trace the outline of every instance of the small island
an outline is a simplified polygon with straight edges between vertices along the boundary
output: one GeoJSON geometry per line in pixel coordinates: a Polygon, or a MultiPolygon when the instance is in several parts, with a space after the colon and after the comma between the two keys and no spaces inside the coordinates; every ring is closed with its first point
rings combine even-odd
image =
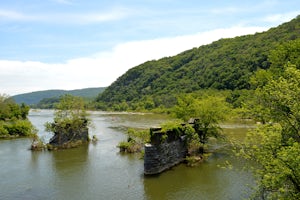
{"type": "Polygon", "coordinates": [[[81,145],[86,144],[90,141],[89,135],[89,131],[88,126],[90,125],[90,121],[84,108],[84,102],[81,97],[77,97],[70,95],[65,95],[60,98],[60,102],[56,105],[56,109],[54,115],[54,122],[47,122],[45,125],[46,131],[54,133],[53,137],[50,140],[46,145],[38,138],[34,140],[31,146],[31,150],[40,150],[45,149],[52,150],[65,149],[77,147],[81,145]]]}

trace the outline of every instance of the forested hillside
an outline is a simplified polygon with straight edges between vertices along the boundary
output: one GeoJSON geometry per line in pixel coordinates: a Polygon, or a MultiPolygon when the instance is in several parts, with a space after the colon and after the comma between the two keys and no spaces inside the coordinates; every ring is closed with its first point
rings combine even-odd
{"type": "Polygon", "coordinates": [[[85,98],[94,98],[106,88],[100,87],[98,88],[90,88],[71,90],[51,90],[39,91],[28,93],[12,96],[12,97],[16,102],[17,103],[24,103],[28,105],[32,105],[37,104],[43,99],[47,101],[47,99],[58,99],[61,95],[68,94],[75,96],[79,96],[85,98]]]}
{"type": "Polygon", "coordinates": [[[268,69],[271,63],[268,58],[272,51],[278,46],[291,40],[295,40],[300,37],[300,16],[289,22],[276,27],[265,32],[228,39],[222,39],[213,43],[186,51],[174,56],[146,62],[129,70],[119,78],[101,94],[97,98],[99,109],[104,105],[109,106],[126,102],[150,101],[152,107],[163,106],[167,106],[174,101],[173,95],[198,91],[204,89],[230,90],[243,89],[250,89],[249,79],[257,69],[268,69]]]}

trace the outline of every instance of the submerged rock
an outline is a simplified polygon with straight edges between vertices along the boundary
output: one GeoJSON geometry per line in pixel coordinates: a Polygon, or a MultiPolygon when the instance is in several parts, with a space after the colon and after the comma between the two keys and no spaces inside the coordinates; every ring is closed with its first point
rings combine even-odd
{"type": "Polygon", "coordinates": [[[30,150],[35,151],[41,151],[45,149],[46,147],[46,146],[43,142],[42,140],[37,137],[35,137],[32,142],[30,149],[30,150]]]}

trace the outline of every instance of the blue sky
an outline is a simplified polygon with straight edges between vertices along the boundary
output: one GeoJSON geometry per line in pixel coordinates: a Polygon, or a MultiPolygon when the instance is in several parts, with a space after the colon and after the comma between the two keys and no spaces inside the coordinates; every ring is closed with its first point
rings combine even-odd
{"type": "Polygon", "coordinates": [[[85,1],[81,0],[0,0],[0,93],[5,93],[11,95],[27,92],[50,89],[75,89],[89,87],[107,86],[132,67],[149,60],[175,55],[185,50],[203,45],[219,39],[263,31],[288,21],[300,14],[300,3],[296,0],[267,0],[229,1],[213,0],[209,1],[193,0],[92,0],[85,1]]]}

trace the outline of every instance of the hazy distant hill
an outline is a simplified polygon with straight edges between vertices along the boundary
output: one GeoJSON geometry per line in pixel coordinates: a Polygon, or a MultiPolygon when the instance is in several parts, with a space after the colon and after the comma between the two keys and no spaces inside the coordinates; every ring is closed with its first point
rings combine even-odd
{"type": "Polygon", "coordinates": [[[289,22],[269,30],[265,32],[228,39],[222,39],[207,45],[202,46],[186,51],[174,56],[146,62],[129,70],[105,90],[97,99],[98,102],[103,102],[111,105],[115,103],[128,102],[137,102],[142,100],[149,96],[157,102],[160,98],[163,103],[165,98],[169,98],[173,94],[194,92],[203,89],[209,88],[223,90],[228,89],[232,90],[239,89],[249,89],[249,79],[253,73],[259,69],[265,69],[269,68],[270,64],[268,57],[272,51],[281,44],[300,38],[300,15],[298,17],[289,22]]]}
{"type": "Polygon", "coordinates": [[[71,90],[52,90],[38,91],[29,93],[21,94],[13,96],[11,97],[18,103],[24,103],[28,105],[33,105],[39,103],[41,100],[56,97],[58,97],[65,94],[69,94],[86,98],[94,98],[102,92],[104,91],[105,87],[100,87],[96,88],[90,88],[71,90]]]}

